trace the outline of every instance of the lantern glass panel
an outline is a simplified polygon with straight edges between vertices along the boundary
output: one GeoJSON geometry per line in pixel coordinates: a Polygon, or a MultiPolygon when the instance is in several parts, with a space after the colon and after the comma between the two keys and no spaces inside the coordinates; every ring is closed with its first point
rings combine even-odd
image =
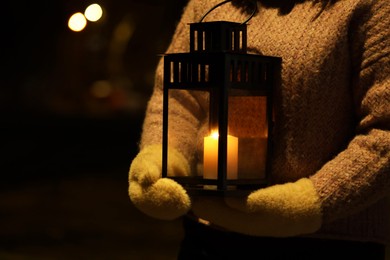
{"type": "MultiPolygon", "coordinates": [[[[199,105],[201,101],[204,114],[204,124],[200,126],[200,131],[193,130],[193,148],[194,154],[191,155],[191,176],[198,176],[204,179],[214,180],[218,178],[218,146],[220,138],[226,138],[227,147],[226,162],[226,178],[229,180],[235,180],[266,179],[267,143],[268,142],[267,101],[267,96],[241,96],[233,95],[228,97],[228,137],[220,137],[218,131],[218,124],[211,124],[209,112],[210,110],[210,95],[209,91],[180,89],[169,89],[168,124],[168,147],[176,147],[183,141],[181,136],[169,134],[169,132],[179,128],[181,132],[189,133],[191,129],[182,129],[183,126],[180,120],[184,120],[176,117],[177,109],[186,109],[179,100],[185,98],[188,102],[183,103],[189,106],[199,105]]],[[[168,148],[168,162],[171,156],[168,148]]],[[[168,177],[175,177],[170,175],[168,171],[168,177]]]]}
{"type": "Polygon", "coordinates": [[[266,179],[266,165],[268,138],[267,105],[267,96],[229,96],[228,107],[228,128],[229,134],[237,138],[238,138],[238,179],[266,179]]]}
{"type": "MultiPolygon", "coordinates": [[[[172,157],[170,154],[171,148],[179,147],[183,140],[183,135],[193,135],[189,139],[190,143],[186,144],[192,146],[190,150],[194,153],[189,155],[189,160],[191,171],[191,177],[196,176],[203,176],[204,139],[204,138],[209,132],[209,127],[208,123],[204,124],[199,132],[195,129],[182,128],[187,124],[182,122],[190,119],[185,117],[181,114],[184,110],[188,112],[188,118],[193,116],[192,112],[196,111],[199,117],[203,117],[204,122],[208,122],[209,112],[209,106],[210,94],[208,90],[189,89],[183,88],[185,89],[169,89],[168,93],[167,142],[167,154],[168,162],[172,157]],[[184,133],[182,135],[176,133],[184,133]]],[[[167,177],[178,177],[172,175],[172,172],[168,171],[167,173],[167,177]]]]}

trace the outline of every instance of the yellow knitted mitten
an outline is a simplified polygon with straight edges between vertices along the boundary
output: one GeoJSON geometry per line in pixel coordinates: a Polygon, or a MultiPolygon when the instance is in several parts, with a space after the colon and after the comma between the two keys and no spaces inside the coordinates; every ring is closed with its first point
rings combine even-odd
{"type": "Polygon", "coordinates": [[[251,235],[262,236],[285,237],[312,233],[316,231],[320,228],[322,222],[321,203],[312,183],[309,179],[303,178],[293,183],[289,183],[272,186],[252,192],[248,197],[242,198],[213,198],[209,197],[199,198],[193,202],[193,210],[196,215],[218,226],[237,232],[251,235]]]}
{"type": "MultiPolygon", "coordinates": [[[[181,216],[187,213],[192,205],[189,197],[183,187],[172,179],[165,178],[161,178],[162,164],[162,149],[161,145],[153,145],[142,149],[136,157],[132,161],[129,172],[129,195],[132,202],[139,210],[148,215],[157,218],[167,220],[171,220],[181,216]]],[[[184,176],[190,174],[190,168],[186,159],[177,150],[169,150],[168,172],[173,175],[178,176],[184,176]]]]}

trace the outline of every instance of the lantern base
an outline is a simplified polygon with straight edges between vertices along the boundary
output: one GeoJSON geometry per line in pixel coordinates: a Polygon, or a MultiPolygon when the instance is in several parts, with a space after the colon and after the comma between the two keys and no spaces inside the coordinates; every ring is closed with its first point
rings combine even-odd
{"type": "Polygon", "coordinates": [[[190,196],[237,196],[237,197],[249,195],[251,192],[261,188],[266,188],[268,182],[265,180],[227,180],[224,186],[216,180],[203,179],[202,177],[168,177],[181,184],[190,196]]]}
{"type": "Polygon", "coordinates": [[[210,189],[202,187],[184,187],[189,195],[192,196],[212,196],[233,197],[244,197],[248,195],[253,191],[257,189],[250,190],[233,188],[229,189],[230,188],[224,189],[210,189]]]}

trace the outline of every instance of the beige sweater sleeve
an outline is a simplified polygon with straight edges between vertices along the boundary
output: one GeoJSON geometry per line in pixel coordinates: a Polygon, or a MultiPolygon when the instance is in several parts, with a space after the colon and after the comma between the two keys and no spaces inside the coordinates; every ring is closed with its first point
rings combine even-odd
{"type": "Polygon", "coordinates": [[[390,3],[386,0],[371,1],[372,5],[367,5],[360,10],[359,17],[353,20],[350,28],[352,48],[353,90],[355,94],[355,101],[358,119],[357,133],[346,149],[326,164],[315,174],[311,178],[322,200],[323,214],[324,221],[328,222],[360,210],[388,194],[390,190],[390,3]]]}

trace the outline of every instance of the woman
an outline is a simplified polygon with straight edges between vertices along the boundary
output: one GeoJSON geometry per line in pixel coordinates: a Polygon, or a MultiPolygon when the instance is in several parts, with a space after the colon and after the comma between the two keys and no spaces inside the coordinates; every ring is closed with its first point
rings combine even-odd
{"type": "MultiPolygon", "coordinates": [[[[242,199],[201,197],[191,199],[182,187],[171,179],[161,178],[162,92],[162,62],[158,66],[154,91],[147,108],[140,145],[140,152],[131,164],[129,178],[129,195],[135,206],[148,215],[162,219],[172,219],[184,216],[185,235],[179,255],[179,259],[207,259],[254,256],[270,259],[325,259],[343,256],[349,259],[384,259],[385,247],[390,241],[390,209],[388,197],[390,190],[390,3],[386,0],[262,0],[257,3],[259,8],[248,24],[248,50],[253,53],[282,57],[281,88],[275,92],[275,133],[272,163],[272,180],[274,185],[254,192],[242,199]]],[[[169,163],[168,168],[171,174],[190,174],[188,165],[194,158],[196,138],[205,117],[202,100],[185,95],[177,98],[174,131],[170,137],[174,144],[175,157],[169,163]]],[[[221,0],[189,0],[167,51],[167,53],[189,52],[189,23],[197,22],[211,8],[219,4],[221,0]]],[[[236,22],[243,21],[253,7],[252,2],[243,0],[227,4],[208,14],[206,21],[226,20],[236,22]]]]}

